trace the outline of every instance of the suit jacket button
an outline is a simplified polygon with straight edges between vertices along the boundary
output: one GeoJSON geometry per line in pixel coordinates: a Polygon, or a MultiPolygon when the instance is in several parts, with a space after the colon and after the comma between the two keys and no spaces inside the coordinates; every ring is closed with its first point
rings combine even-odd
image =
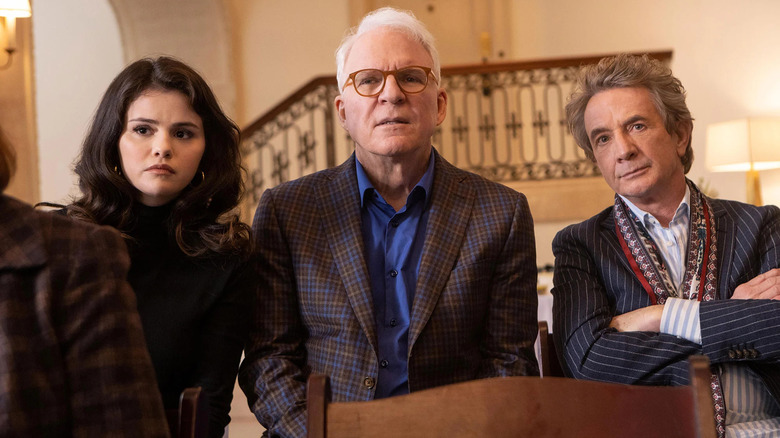
{"type": "Polygon", "coordinates": [[[759,354],[759,353],[756,349],[752,348],[748,350],[749,356],[749,358],[754,359],[758,358],[759,354]]]}
{"type": "Polygon", "coordinates": [[[744,356],[743,350],[739,349],[735,350],[736,359],[742,359],[744,356]]]}
{"type": "Polygon", "coordinates": [[[380,366],[381,368],[385,368],[388,367],[389,363],[389,361],[385,359],[384,359],[380,361],[380,366]]]}
{"type": "Polygon", "coordinates": [[[730,359],[734,359],[736,358],[736,354],[735,351],[730,349],[729,351],[728,349],[728,355],[730,359]]]}
{"type": "Polygon", "coordinates": [[[365,377],[363,381],[364,386],[368,389],[372,389],[375,385],[375,379],[374,379],[371,377],[365,377]]]}

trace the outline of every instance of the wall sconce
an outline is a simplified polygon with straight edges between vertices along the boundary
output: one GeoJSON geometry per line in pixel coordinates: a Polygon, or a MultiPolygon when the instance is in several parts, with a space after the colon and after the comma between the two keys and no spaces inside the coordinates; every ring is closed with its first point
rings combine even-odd
{"type": "Polygon", "coordinates": [[[763,205],[758,171],[780,168],[780,117],[777,118],[750,118],[712,124],[707,127],[706,150],[706,165],[712,172],[737,171],[747,171],[747,202],[756,205],[763,205]]]}
{"type": "Polygon", "coordinates": [[[29,0],[0,0],[0,16],[5,17],[5,39],[6,43],[5,52],[8,54],[6,63],[0,67],[0,69],[8,68],[11,64],[12,56],[16,49],[16,17],[31,17],[31,10],[29,0]]]}

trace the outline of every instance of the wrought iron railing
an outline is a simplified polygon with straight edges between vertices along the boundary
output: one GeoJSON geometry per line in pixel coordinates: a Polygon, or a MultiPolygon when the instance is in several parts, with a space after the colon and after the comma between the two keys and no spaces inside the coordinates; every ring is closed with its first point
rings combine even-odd
{"type": "MultiPolygon", "coordinates": [[[[433,143],[443,156],[455,165],[499,182],[512,182],[574,178],[598,175],[598,170],[576,146],[567,128],[564,111],[565,102],[572,90],[574,76],[580,66],[596,62],[603,56],[521,62],[446,67],[442,69],[442,85],[448,92],[447,118],[434,134],[433,143]]],[[[249,173],[247,207],[253,209],[265,188],[338,164],[351,154],[355,146],[339,125],[332,101],[338,93],[335,76],[315,78],[243,130],[242,150],[249,173]]],[[[666,51],[648,53],[653,57],[669,63],[672,52],[666,51]]]]}

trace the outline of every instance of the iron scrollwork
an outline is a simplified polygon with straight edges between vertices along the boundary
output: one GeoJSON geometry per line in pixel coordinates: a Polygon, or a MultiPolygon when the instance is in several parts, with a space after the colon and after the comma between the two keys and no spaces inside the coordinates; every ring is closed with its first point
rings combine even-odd
{"type": "MultiPolygon", "coordinates": [[[[548,67],[491,68],[486,66],[451,71],[443,70],[441,84],[448,94],[447,118],[435,131],[432,141],[442,155],[455,165],[498,182],[535,181],[599,176],[599,170],[576,145],[566,124],[564,108],[565,102],[572,90],[578,66],[598,59],[582,58],[548,67]]],[[[333,77],[303,92],[299,99],[275,109],[276,115],[268,122],[245,134],[241,149],[249,172],[247,203],[256,204],[264,189],[342,162],[353,152],[354,146],[348,134],[335,134],[338,118],[332,102],[339,91],[333,77]]],[[[669,60],[672,53],[660,52],[655,55],[669,60]]]]}

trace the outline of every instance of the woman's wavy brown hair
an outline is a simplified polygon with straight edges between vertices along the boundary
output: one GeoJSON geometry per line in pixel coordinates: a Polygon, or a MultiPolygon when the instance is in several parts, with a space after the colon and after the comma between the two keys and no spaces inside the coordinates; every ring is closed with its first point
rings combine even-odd
{"type": "Polygon", "coordinates": [[[133,213],[138,191],[126,178],[114,170],[120,168],[119,140],[125,128],[127,110],[132,102],[145,91],[151,89],[178,91],[187,96],[193,109],[202,119],[205,137],[205,150],[194,180],[174,200],[168,223],[169,231],[185,254],[195,257],[223,254],[232,254],[247,257],[251,250],[250,228],[240,220],[236,210],[244,189],[239,143],[240,133],[238,128],[222,111],[212,91],[200,75],[183,62],[167,57],[160,57],[155,59],[145,58],[130,64],[112,81],[98,106],[75,167],[82,195],[67,207],[68,214],[79,219],[114,227],[125,235],[136,224],[136,218],[133,213]]]}

